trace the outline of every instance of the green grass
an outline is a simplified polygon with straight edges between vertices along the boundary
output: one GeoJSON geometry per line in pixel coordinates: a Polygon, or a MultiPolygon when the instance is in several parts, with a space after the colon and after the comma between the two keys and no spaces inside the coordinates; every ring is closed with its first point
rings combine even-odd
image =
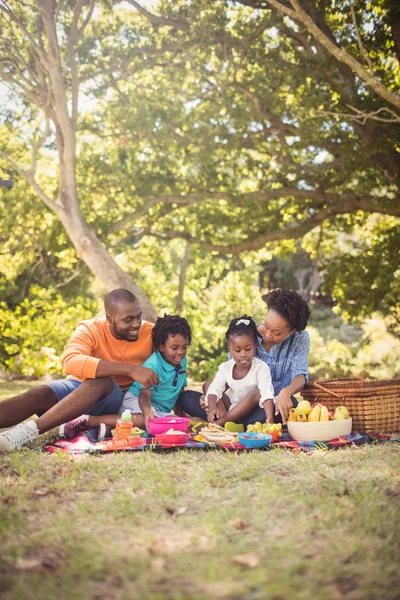
{"type": "MultiPolygon", "coordinates": [[[[400,592],[400,454],[398,445],[386,444],[307,454],[280,450],[236,454],[217,451],[146,452],[95,456],[82,455],[42,454],[30,449],[0,457],[0,596],[6,600],[101,599],[181,600],[185,599],[314,600],[347,600],[398,599],[400,592]],[[232,557],[251,553],[257,565],[252,567],[234,563],[232,557]]],[[[26,384],[0,383],[0,398],[20,390],[26,384]]]]}

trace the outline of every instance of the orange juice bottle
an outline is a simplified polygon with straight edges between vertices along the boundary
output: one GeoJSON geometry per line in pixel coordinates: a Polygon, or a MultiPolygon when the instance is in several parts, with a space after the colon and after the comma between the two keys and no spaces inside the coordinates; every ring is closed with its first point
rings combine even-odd
{"type": "Polygon", "coordinates": [[[118,440],[130,437],[133,425],[130,410],[125,410],[122,414],[116,425],[115,431],[113,436],[113,440],[118,440]]]}

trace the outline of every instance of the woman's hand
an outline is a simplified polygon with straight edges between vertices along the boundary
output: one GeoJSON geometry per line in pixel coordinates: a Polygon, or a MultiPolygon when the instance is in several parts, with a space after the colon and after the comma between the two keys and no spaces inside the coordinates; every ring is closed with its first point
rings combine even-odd
{"type": "Polygon", "coordinates": [[[290,393],[287,388],[283,388],[276,398],[275,415],[281,414],[283,424],[286,424],[290,409],[293,407],[291,398],[290,393]]]}

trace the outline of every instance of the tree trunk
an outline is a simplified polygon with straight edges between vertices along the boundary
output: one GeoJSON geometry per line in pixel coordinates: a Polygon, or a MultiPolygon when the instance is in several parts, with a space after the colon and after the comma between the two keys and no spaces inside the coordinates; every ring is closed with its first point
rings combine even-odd
{"type": "Polygon", "coordinates": [[[100,279],[109,291],[119,288],[129,289],[137,298],[141,306],[144,319],[154,322],[157,316],[156,311],[147,296],[132,279],[128,274],[121,269],[99,240],[94,231],[85,222],[80,214],[72,214],[60,209],[58,215],[80,257],[82,258],[94,275],[100,279]]]}
{"type": "Polygon", "coordinates": [[[184,292],[186,277],[187,268],[189,263],[190,251],[190,243],[186,243],[184,253],[180,262],[179,288],[177,297],[176,298],[176,311],[178,315],[183,310],[184,302],[184,292]]]}

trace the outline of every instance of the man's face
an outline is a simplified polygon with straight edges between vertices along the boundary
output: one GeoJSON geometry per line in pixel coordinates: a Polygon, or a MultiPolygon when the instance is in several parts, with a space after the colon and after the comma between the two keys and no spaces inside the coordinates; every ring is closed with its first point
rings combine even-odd
{"type": "Polygon", "coordinates": [[[138,340],[140,326],[142,321],[142,312],[138,302],[120,302],[115,308],[113,312],[106,313],[106,318],[110,326],[110,330],[113,336],[114,337],[119,340],[125,340],[131,342],[138,340]]]}

